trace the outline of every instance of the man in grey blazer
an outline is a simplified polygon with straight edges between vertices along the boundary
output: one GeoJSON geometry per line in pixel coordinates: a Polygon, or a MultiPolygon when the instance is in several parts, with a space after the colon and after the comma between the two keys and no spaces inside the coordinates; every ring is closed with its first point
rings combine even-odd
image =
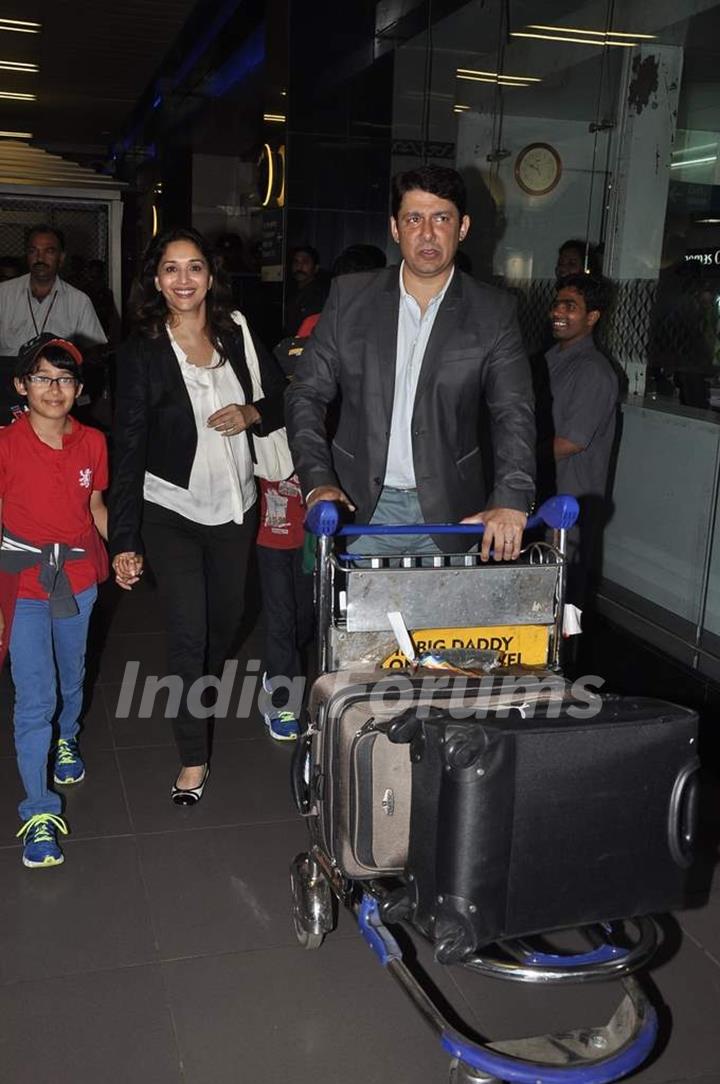
{"type": "MultiPolygon", "coordinates": [[[[486,528],[481,552],[486,560],[492,546],[496,560],[517,558],[526,518],[534,497],[535,435],[530,373],[510,295],[476,282],[454,266],[455,251],[469,230],[464,181],[455,170],[436,166],[425,166],[394,177],[390,229],[403,257],[402,266],[335,279],[324,312],[302,356],[286,397],[286,421],[292,452],[309,507],[320,499],[339,501],[355,512],[358,523],[483,522],[486,528]],[[332,444],[328,443],[325,420],[327,407],[340,395],[340,418],[332,444]],[[492,485],[487,493],[481,444],[492,447],[492,485]]],[[[363,553],[408,550],[421,553],[454,552],[471,547],[472,537],[448,535],[389,541],[369,536],[358,545],[363,553]]]]}

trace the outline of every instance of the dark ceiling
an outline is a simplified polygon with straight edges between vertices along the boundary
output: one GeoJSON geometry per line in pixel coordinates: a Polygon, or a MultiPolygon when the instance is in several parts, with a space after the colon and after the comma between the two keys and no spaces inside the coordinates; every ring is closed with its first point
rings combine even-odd
{"type": "Polygon", "coordinates": [[[0,61],[30,62],[40,66],[37,74],[0,70],[0,92],[36,93],[37,101],[0,100],[0,130],[31,132],[37,145],[76,158],[102,157],[112,138],[121,133],[129,114],[145,90],[196,5],[197,0],[48,0],[0,0],[0,19],[13,19],[41,23],[40,34],[0,31],[0,61]]]}

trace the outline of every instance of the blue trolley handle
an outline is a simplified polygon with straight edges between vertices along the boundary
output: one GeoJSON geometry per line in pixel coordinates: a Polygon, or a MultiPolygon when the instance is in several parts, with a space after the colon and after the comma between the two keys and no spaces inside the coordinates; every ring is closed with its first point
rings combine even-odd
{"type": "MultiPolygon", "coordinates": [[[[483,524],[444,524],[384,525],[362,524],[340,525],[340,509],[335,501],[318,501],[308,512],[305,522],[306,529],[317,536],[382,535],[455,534],[482,535],[485,528],[483,524]]],[[[574,525],[578,518],[579,508],[576,498],[569,495],[557,495],[544,502],[537,511],[528,518],[525,530],[544,525],[556,530],[566,530],[574,525]]]]}

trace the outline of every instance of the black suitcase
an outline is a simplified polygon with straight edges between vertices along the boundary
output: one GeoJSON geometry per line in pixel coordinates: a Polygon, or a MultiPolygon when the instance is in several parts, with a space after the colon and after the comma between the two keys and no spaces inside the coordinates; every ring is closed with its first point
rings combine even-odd
{"type": "Polygon", "coordinates": [[[435,943],[438,960],[457,961],[485,944],[538,932],[669,910],[682,904],[691,857],[697,794],[697,715],[687,709],[655,700],[584,695],[579,700],[557,674],[527,674],[527,686],[508,687],[508,675],[475,680],[423,674],[411,677],[382,672],[326,674],[315,683],[309,701],[309,726],[296,751],[294,778],[297,801],[302,814],[314,816],[315,838],[338,871],[352,879],[398,876],[403,883],[391,898],[388,916],[407,917],[435,943]]]}
{"type": "Polygon", "coordinates": [[[412,765],[412,799],[409,849],[404,888],[395,894],[393,912],[405,915],[435,943],[436,957],[443,962],[458,961],[489,943],[536,933],[670,910],[684,904],[697,812],[697,716],[693,711],[665,702],[643,698],[603,697],[591,718],[579,718],[568,700],[553,719],[542,704],[524,718],[516,710],[481,722],[456,720],[436,708],[426,720],[409,708],[387,728],[390,741],[409,746],[412,765]]]}
{"type": "Polygon", "coordinates": [[[402,872],[407,867],[413,779],[409,745],[390,743],[387,732],[394,719],[409,708],[424,716],[436,708],[446,712],[464,707],[471,712],[479,700],[483,705],[526,706],[529,699],[562,699],[567,693],[566,683],[556,675],[541,670],[531,677],[532,691],[524,686],[512,691],[493,679],[460,681],[445,674],[410,676],[387,670],[330,673],[319,678],[312,687],[308,707],[309,726],[296,749],[293,777],[296,801],[303,816],[313,812],[319,841],[335,866],[347,877],[361,879],[402,872]]]}

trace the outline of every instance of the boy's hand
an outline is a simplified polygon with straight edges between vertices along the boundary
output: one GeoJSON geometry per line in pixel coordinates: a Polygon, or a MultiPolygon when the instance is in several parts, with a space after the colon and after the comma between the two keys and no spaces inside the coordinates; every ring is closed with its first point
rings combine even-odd
{"type": "Polygon", "coordinates": [[[112,564],[118,586],[126,590],[131,590],[132,586],[138,582],[143,570],[144,556],[133,552],[125,552],[114,556],[112,564]]]}

